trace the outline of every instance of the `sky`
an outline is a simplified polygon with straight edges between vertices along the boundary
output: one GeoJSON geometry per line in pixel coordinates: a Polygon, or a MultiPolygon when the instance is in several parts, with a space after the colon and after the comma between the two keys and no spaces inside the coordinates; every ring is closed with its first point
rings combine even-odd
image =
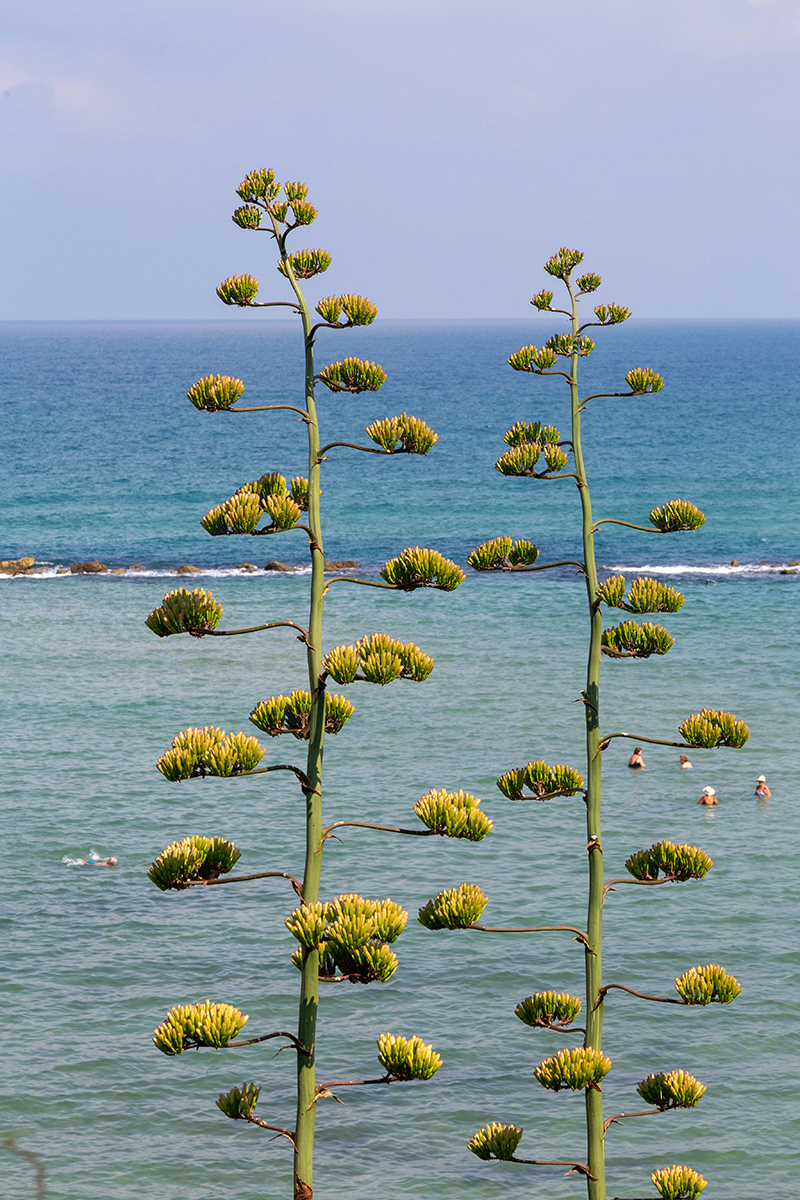
{"type": "Polygon", "coordinates": [[[249,169],[272,166],[280,179],[303,180],[320,215],[312,227],[293,234],[295,248],[321,246],[334,255],[320,294],[349,291],[368,295],[389,318],[506,318],[527,316],[530,297],[544,285],[541,264],[561,245],[580,248],[607,285],[602,297],[626,304],[640,317],[800,318],[800,0],[299,0],[4,0],[0,39],[0,319],[215,319],[233,315],[215,298],[215,285],[228,274],[253,273],[282,296],[270,240],[234,227],[235,189],[249,169]]]}

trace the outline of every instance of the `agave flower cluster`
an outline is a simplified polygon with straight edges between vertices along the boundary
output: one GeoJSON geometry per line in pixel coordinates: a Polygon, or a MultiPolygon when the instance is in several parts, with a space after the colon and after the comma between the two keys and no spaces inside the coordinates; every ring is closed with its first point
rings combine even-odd
{"type": "Polygon", "coordinates": [[[374,321],[378,311],[377,306],[363,296],[348,293],[343,295],[326,297],[319,301],[316,306],[316,312],[329,324],[334,324],[341,328],[368,325],[374,321]],[[341,323],[340,318],[344,311],[345,321],[341,323]]]}
{"type": "Polygon", "coordinates": [[[208,1000],[200,1003],[172,1007],[167,1014],[164,1022],[154,1030],[153,1043],[164,1054],[170,1056],[178,1055],[187,1049],[203,1046],[219,1048],[227,1046],[240,1032],[249,1017],[232,1006],[224,1003],[213,1003],[208,1000]]]}
{"type": "Polygon", "coordinates": [[[333,363],[319,373],[317,378],[334,393],[348,392],[356,394],[368,391],[378,391],[386,379],[386,373],[377,363],[350,356],[339,362],[333,363]]]}
{"type": "Polygon", "coordinates": [[[216,836],[209,838],[193,835],[168,845],[148,868],[148,877],[161,891],[186,889],[193,881],[206,881],[215,879],[231,870],[242,855],[234,844],[216,836]]]}
{"type": "Polygon", "coordinates": [[[691,503],[677,498],[651,510],[649,517],[652,524],[661,532],[666,533],[698,529],[705,523],[705,517],[701,510],[691,503]]]}
{"type": "Polygon", "coordinates": [[[604,654],[614,658],[646,658],[652,655],[665,655],[674,643],[675,639],[662,626],[649,622],[639,624],[633,621],[626,621],[617,626],[602,631],[601,649],[604,654]]]}
{"type": "Polygon", "coordinates": [[[682,1070],[674,1070],[669,1072],[648,1075],[637,1087],[637,1091],[644,1101],[662,1110],[677,1108],[694,1108],[706,1091],[706,1087],[694,1077],[682,1070]]]}
{"type": "Polygon", "coordinates": [[[261,1089],[253,1083],[244,1082],[241,1088],[235,1087],[226,1093],[221,1093],[216,1101],[216,1105],[224,1115],[234,1120],[240,1119],[247,1120],[252,1117],[261,1089]]]}
{"type": "Polygon", "coordinates": [[[561,471],[567,464],[568,456],[557,444],[548,442],[543,444],[538,441],[515,444],[500,456],[495,465],[496,470],[506,476],[528,477],[532,476],[541,477],[551,473],[561,471]],[[542,456],[545,462],[545,470],[539,474],[534,470],[542,456]]]}
{"type": "Polygon", "coordinates": [[[196,408],[212,412],[229,410],[241,397],[245,389],[244,383],[236,377],[217,374],[203,377],[190,387],[187,393],[188,398],[196,408]]]}
{"type": "Polygon", "coordinates": [[[388,1075],[393,1079],[402,1081],[430,1079],[442,1065],[442,1060],[439,1054],[433,1050],[432,1046],[423,1042],[418,1036],[406,1037],[383,1033],[377,1040],[379,1061],[388,1075]]]}
{"type": "Polygon", "coordinates": [[[462,790],[455,792],[434,789],[422,797],[414,806],[414,811],[421,821],[436,834],[476,842],[482,840],[492,829],[493,823],[480,808],[480,800],[462,790]]]}
{"type": "Polygon", "coordinates": [[[289,487],[284,476],[278,472],[270,472],[253,481],[244,484],[224,503],[211,509],[201,520],[202,527],[212,536],[282,531],[294,527],[308,507],[308,480],[299,476],[292,479],[289,487]],[[258,531],[259,522],[265,515],[269,517],[269,525],[258,531]]]}
{"type": "Polygon", "coordinates": [[[211,593],[199,588],[191,590],[180,588],[169,592],[165,595],[161,605],[150,613],[144,622],[159,638],[186,632],[195,637],[200,637],[214,630],[218,624],[223,612],[222,605],[214,601],[211,593]]]}
{"type": "Polygon", "coordinates": [[[189,728],[176,734],[171,747],[158,759],[157,767],[166,778],[172,782],[206,775],[228,777],[252,770],[257,766],[264,754],[264,750],[256,738],[242,733],[226,733],[218,728],[207,726],[203,728],[189,728]]]}
{"type": "MultiPolygon", "coordinates": [[[[312,699],[310,691],[299,689],[293,691],[290,696],[278,695],[258,703],[250,713],[250,720],[258,728],[273,738],[288,733],[300,740],[308,740],[310,733],[310,718],[312,699]]],[[[353,714],[354,706],[345,696],[325,691],[325,729],[328,734],[338,734],[353,714]]]]}
{"type": "Polygon", "coordinates": [[[314,949],[320,951],[320,978],[328,977],[347,978],[354,983],[386,982],[396,971],[398,963],[396,955],[388,948],[402,933],[409,914],[388,897],[385,901],[369,900],[354,893],[339,895],[329,902],[304,905],[292,912],[285,922],[290,932],[302,945],[292,956],[293,964],[301,969],[307,951],[314,949]]]}
{"type": "Polygon", "coordinates": [[[728,746],[740,749],[749,739],[749,729],[745,722],[738,720],[733,713],[711,709],[703,709],[700,714],[694,714],[685,719],[679,727],[679,733],[689,745],[706,748],[713,748],[719,746],[728,746]]]}
{"type": "Polygon", "coordinates": [[[430,451],[438,440],[438,435],[420,419],[404,412],[399,415],[378,420],[367,426],[365,430],[369,438],[389,454],[403,453],[425,455],[430,451]]]}
{"type": "Polygon", "coordinates": [[[455,590],[463,581],[465,576],[461,568],[435,550],[413,547],[402,550],[398,557],[388,560],[380,572],[381,578],[399,590],[409,592],[422,587],[433,587],[446,592],[455,590]]]}
{"type": "Polygon", "coordinates": [[[575,795],[583,786],[583,776],[573,768],[565,764],[549,766],[545,761],[530,761],[526,766],[512,769],[502,775],[496,782],[499,789],[509,800],[520,801],[527,798],[523,789],[527,788],[533,799],[543,800],[551,796],[566,795],[575,795]]]}
{"type": "Polygon", "coordinates": [[[697,1172],[685,1165],[674,1165],[668,1168],[661,1168],[651,1173],[651,1179],[653,1183],[663,1200],[696,1200],[707,1185],[707,1181],[697,1172]]]}
{"type": "Polygon", "coordinates": [[[714,1002],[724,1004],[730,1003],[741,993],[741,986],[733,975],[729,974],[719,964],[708,964],[692,968],[675,978],[675,986],[681,999],[688,1005],[704,1006],[714,1002]]]}
{"type": "Polygon", "coordinates": [[[433,670],[433,660],[412,643],[403,643],[384,633],[375,633],[364,637],[354,644],[335,647],[323,656],[323,669],[338,683],[344,686],[358,679],[377,684],[385,685],[399,678],[408,678],[421,683],[433,670]]]}
{"type": "Polygon", "coordinates": [[[558,1091],[563,1089],[580,1090],[599,1084],[611,1068],[611,1061],[598,1050],[593,1048],[579,1047],[572,1049],[565,1049],[546,1059],[535,1069],[534,1074],[541,1085],[549,1090],[558,1091]]]}
{"type": "Polygon", "coordinates": [[[565,993],[556,993],[552,991],[546,991],[533,994],[520,1002],[515,1009],[516,1016],[524,1023],[532,1027],[551,1028],[559,1028],[571,1024],[577,1019],[582,1007],[580,999],[565,993]]]}
{"type": "Polygon", "coordinates": [[[639,880],[656,880],[661,875],[680,881],[703,878],[713,866],[713,860],[701,849],[685,844],[676,844],[666,840],[655,844],[648,849],[636,852],[628,858],[625,864],[626,868],[633,877],[639,880]]]}
{"type": "Polygon", "coordinates": [[[620,608],[633,613],[676,612],[683,606],[685,597],[675,589],[649,577],[636,577],[632,582],[629,593],[624,597],[626,582],[624,575],[610,576],[598,586],[596,593],[597,599],[610,607],[620,608]]]}
{"type": "Polygon", "coordinates": [[[513,541],[511,537],[501,535],[477,546],[468,557],[468,564],[476,571],[508,570],[534,564],[539,553],[536,546],[524,539],[513,541]]]}
{"type": "Polygon", "coordinates": [[[452,930],[469,928],[480,918],[488,902],[488,898],[477,885],[464,883],[457,888],[445,889],[430,900],[419,910],[418,919],[421,924],[431,930],[448,929],[452,930]]]}
{"type": "Polygon", "coordinates": [[[493,1158],[506,1162],[512,1158],[520,1142],[524,1130],[515,1126],[492,1122],[478,1131],[468,1143],[468,1149],[479,1158],[487,1161],[493,1158]]]}

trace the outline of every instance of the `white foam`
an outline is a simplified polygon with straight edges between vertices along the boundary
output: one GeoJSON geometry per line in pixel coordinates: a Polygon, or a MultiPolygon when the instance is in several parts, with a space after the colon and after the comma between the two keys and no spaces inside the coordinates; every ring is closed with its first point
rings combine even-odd
{"type": "Polygon", "coordinates": [[[138,570],[125,569],[117,571],[113,568],[105,572],[93,573],[72,573],[60,563],[36,567],[33,574],[0,575],[0,580],[63,579],[70,579],[91,577],[103,579],[142,578],[176,578],[187,582],[194,579],[209,578],[276,576],[311,575],[311,567],[297,567],[289,571],[266,571],[261,568],[255,571],[249,571],[238,567],[222,568],[204,567],[190,574],[179,573],[177,568],[157,568],[138,570]]]}
{"type": "Polygon", "coordinates": [[[690,565],[686,564],[661,564],[611,565],[604,568],[614,573],[650,572],[661,575],[750,575],[778,573],[783,570],[795,570],[787,563],[767,564],[753,563],[734,566],[727,564],[690,565]]]}

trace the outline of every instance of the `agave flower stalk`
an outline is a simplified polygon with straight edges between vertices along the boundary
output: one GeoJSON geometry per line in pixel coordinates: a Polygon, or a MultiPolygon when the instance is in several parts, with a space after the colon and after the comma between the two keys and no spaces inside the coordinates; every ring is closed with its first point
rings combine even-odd
{"type": "MultiPolygon", "coordinates": [[[[157,763],[163,777],[172,782],[212,776],[227,780],[278,771],[294,772],[305,803],[304,869],[301,880],[283,869],[230,876],[241,855],[225,838],[191,836],[168,846],[150,867],[150,880],[164,892],[281,877],[291,885],[301,902],[285,923],[300,945],[291,958],[301,975],[297,1034],[275,1033],[236,1040],[247,1017],[230,1005],[205,1003],[175,1007],[155,1033],[156,1046],[169,1056],[204,1045],[224,1050],[286,1037],[297,1051],[297,1103],[294,1129],[270,1124],[253,1114],[262,1088],[247,1082],[218,1097],[217,1106],[224,1115],[282,1133],[294,1150],[293,1193],[295,1200],[311,1200],[316,1100],[327,1085],[316,1084],[316,1035],[320,980],[364,984],[387,981],[399,965],[391,945],[403,930],[408,914],[390,899],[372,901],[350,893],[323,904],[319,897],[324,844],[332,829],[346,824],[404,834],[481,840],[492,827],[475,798],[462,792],[433,791],[414,808],[425,828],[415,829],[344,820],[322,828],[323,750],[325,736],[339,734],[355,709],[349,698],[328,689],[329,678],[344,686],[357,681],[385,685],[400,679],[421,683],[433,670],[433,660],[413,643],[401,643],[385,633],[366,634],[352,644],[323,651],[323,607],[329,581],[325,576],[319,476],[328,451],[337,445],[380,455],[429,453],[438,435],[416,416],[385,417],[365,427],[373,446],[339,442],[321,444],[317,389],[322,385],[341,404],[355,394],[377,392],[387,377],[381,365],[351,356],[318,369],[314,352],[319,331],[370,325],[378,308],[364,297],[349,293],[319,300],[315,318],[300,282],[324,273],[332,259],[324,249],[288,250],[287,237],[297,228],[310,224],[317,214],[301,182],[278,183],[271,169],[250,172],[237,191],[243,203],[232,215],[235,225],[271,236],[278,250],[278,271],[291,288],[292,300],[260,301],[258,280],[250,275],[229,277],[216,288],[221,302],[234,307],[288,307],[300,318],[304,364],[303,399],[297,404],[240,406],[246,384],[229,376],[207,375],[190,388],[187,396],[196,409],[217,414],[285,410],[300,414],[307,438],[307,475],[290,479],[274,468],[245,484],[201,519],[210,536],[275,536],[293,531],[306,537],[311,563],[308,627],[286,620],[269,621],[246,629],[219,629],[223,606],[202,589],[172,591],[148,617],[145,624],[160,638],[186,633],[193,637],[226,636],[288,627],[295,630],[307,656],[308,687],[259,701],[249,714],[251,723],[271,739],[286,735],[306,744],[305,768],[289,763],[260,764],[267,751],[256,736],[209,727],[182,730],[157,763]]],[[[400,592],[429,587],[451,592],[465,578],[461,569],[434,550],[411,546],[385,565],[382,582],[346,579],[400,592]]],[[[379,1059],[386,1073],[381,1079],[342,1083],[430,1079],[442,1064],[437,1053],[418,1038],[384,1034],[378,1039],[379,1059]]]]}
{"type": "MultiPolygon", "coordinates": [[[[684,597],[655,579],[635,578],[626,596],[624,576],[598,581],[594,538],[604,524],[613,523],[652,533],[672,533],[700,528],[706,518],[691,502],[679,498],[652,508],[649,526],[611,516],[595,520],[583,453],[581,415],[587,403],[604,397],[650,398],[662,390],[665,381],[651,368],[633,367],[624,378],[628,390],[580,396],[578,376],[579,360],[594,351],[594,341],[585,334],[587,327],[618,325],[631,315],[619,304],[596,305],[593,319],[581,324],[577,310],[581,297],[596,291],[602,280],[591,272],[573,280],[573,273],[584,257],[579,251],[562,248],[545,265],[545,270],[566,289],[565,307],[553,309],[553,291],[543,289],[531,302],[538,311],[561,313],[568,318],[569,332],[551,336],[542,347],[527,344],[507,359],[516,371],[561,378],[567,385],[570,403],[570,433],[564,440],[557,428],[534,421],[517,422],[504,438],[508,448],[495,466],[503,476],[574,480],[580,500],[582,556],[574,561],[584,581],[587,598],[588,646],[585,690],[581,694],[584,709],[586,764],[581,774],[565,767],[551,768],[539,760],[505,772],[496,783],[508,800],[526,799],[526,787],[536,800],[581,794],[585,800],[588,866],[588,914],[582,941],[585,949],[586,1025],[582,1047],[563,1051],[540,1064],[535,1073],[542,1085],[555,1091],[563,1087],[584,1092],[587,1135],[587,1186],[589,1200],[606,1200],[604,1139],[608,1127],[619,1118],[603,1119],[602,1080],[612,1065],[602,1049],[603,1001],[612,987],[644,999],[681,1004],[729,1003],[738,993],[740,985],[719,966],[699,967],[676,978],[677,999],[651,997],[620,984],[602,985],[603,906],[606,895],[624,882],[645,887],[702,878],[713,864],[701,849],[664,842],[632,854],[625,865],[632,878],[604,881],[601,812],[602,753],[615,738],[634,736],[625,732],[601,734],[600,669],[602,656],[613,661],[667,654],[675,639],[658,624],[631,619],[604,630],[603,605],[635,614],[679,611],[684,597]]],[[[748,736],[747,726],[729,713],[705,709],[685,719],[678,730],[683,742],[647,736],[636,739],[660,745],[702,748],[743,745],[748,736]]],[[[535,563],[537,551],[526,542],[515,560],[511,536],[504,535],[478,546],[468,559],[474,570],[529,571],[550,569],[563,563],[535,563]]],[[[564,994],[538,993],[517,1006],[517,1014],[527,1025],[559,1029],[579,1011],[564,994]]],[[[491,929],[477,924],[456,894],[437,897],[420,912],[420,920],[431,928],[491,929]]],[[[515,1160],[507,1126],[492,1126],[478,1134],[469,1147],[481,1157],[515,1160]]],[[[683,1093],[673,1081],[649,1075],[639,1092],[649,1102],[664,1097],[649,1113],[683,1105],[683,1093]]],[[[677,1195],[684,1178],[699,1188],[690,1169],[674,1167],[655,1173],[652,1179],[663,1195],[677,1195]]],[[[695,1081],[693,1096],[705,1089],[695,1081]]]]}

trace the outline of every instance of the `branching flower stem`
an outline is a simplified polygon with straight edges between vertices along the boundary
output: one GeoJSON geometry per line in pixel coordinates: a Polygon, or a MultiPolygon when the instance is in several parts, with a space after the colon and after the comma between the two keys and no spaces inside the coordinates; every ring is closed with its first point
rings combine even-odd
{"type": "Polygon", "coordinates": [[[520,573],[540,571],[570,565],[578,567],[581,572],[585,574],[585,564],[576,560],[563,560],[555,562],[536,566],[522,566],[518,567],[510,566],[501,568],[506,572],[511,573],[520,573]]]}
{"type": "Polygon", "coordinates": [[[288,1039],[298,1052],[304,1054],[309,1054],[309,1050],[299,1042],[299,1041],[293,1034],[283,1031],[277,1031],[277,1032],[248,1039],[234,1042],[229,1042],[226,1048],[236,1048],[260,1043],[280,1037],[288,1039]]]}
{"type": "Polygon", "coordinates": [[[409,829],[381,824],[355,821],[338,821],[322,829],[323,837],[327,837],[334,829],[345,827],[353,827],[364,828],[413,836],[434,836],[438,831],[429,828],[417,829],[409,829]]]}
{"type": "Polygon", "coordinates": [[[604,1138],[609,1128],[613,1123],[620,1121],[625,1118],[659,1114],[668,1109],[655,1108],[652,1109],[626,1113],[620,1113],[606,1119],[603,1126],[604,1138]]]}
{"type": "Polygon", "coordinates": [[[611,891],[615,891],[617,885],[652,886],[659,886],[664,884],[678,881],[676,876],[670,875],[657,879],[653,879],[641,880],[627,877],[614,879],[607,882],[604,887],[604,898],[611,891]]]}
{"type": "Polygon", "coordinates": [[[576,935],[573,940],[580,942],[585,948],[587,955],[594,955],[594,951],[590,945],[585,932],[575,927],[562,925],[556,926],[496,927],[489,927],[478,923],[474,923],[466,928],[492,933],[506,933],[550,931],[569,931],[576,935]]]}
{"type": "Polygon", "coordinates": [[[607,523],[613,523],[637,530],[652,533],[662,533],[663,531],[653,526],[645,526],[628,522],[613,518],[603,518],[595,522],[592,529],[592,533],[596,532],[600,525],[607,523]]]}
{"type": "MultiPolygon", "coordinates": [[[[602,982],[602,962],[601,955],[604,888],[604,873],[601,834],[601,770],[599,720],[599,672],[601,655],[602,615],[596,605],[597,575],[594,540],[595,529],[581,443],[581,412],[583,407],[577,382],[579,325],[576,295],[568,277],[564,280],[570,300],[573,347],[568,380],[571,400],[571,437],[576,478],[582,512],[583,571],[586,585],[590,631],[584,708],[587,752],[586,806],[589,888],[585,962],[586,996],[588,1016],[584,1046],[602,1050],[602,1007],[598,1008],[596,1002],[602,982]]],[[[590,1172],[587,1176],[588,1200],[606,1200],[602,1094],[600,1087],[585,1088],[587,1131],[587,1153],[590,1172]]]]}
{"type": "Polygon", "coordinates": [[[288,627],[296,629],[303,636],[299,639],[307,643],[308,633],[304,627],[291,621],[277,621],[242,629],[218,631],[220,630],[212,630],[204,631],[200,636],[232,636],[251,633],[279,627],[288,627]]]}
{"type": "MultiPolygon", "coordinates": [[[[282,269],[294,291],[302,323],[305,352],[305,421],[308,439],[308,532],[312,567],[308,639],[306,647],[311,704],[306,775],[306,847],[302,897],[305,904],[315,904],[319,898],[323,846],[322,829],[322,765],[325,730],[326,696],[322,662],[322,621],[325,590],[323,545],[320,508],[320,442],[315,399],[314,341],[309,306],[295,276],[285,244],[286,232],[282,233],[276,218],[270,213],[274,234],[281,256],[282,269]]],[[[294,1196],[311,1197],[313,1189],[313,1152],[316,1084],[314,1051],[319,994],[319,950],[313,948],[303,958],[297,1039],[311,1052],[297,1057],[297,1110],[294,1140],[294,1196]]]]}
{"type": "Polygon", "coordinates": [[[678,742],[631,734],[626,732],[616,732],[601,737],[596,752],[596,754],[606,749],[608,743],[615,738],[624,738],[638,742],[660,745],[682,749],[700,750],[714,748],[701,746],[684,741],[678,742]]]}
{"type": "Polygon", "coordinates": [[[285,404],[276,404],[270,405],[247,407],[233,407],[219,411],[230,413],[237,413],[284,410],[296,412],[306,421],[307,415],[305,411],[297,406],[285,404]]]}
{"type": "Polygon", "coordinates": [[[612,989],[622,990],[630,994],[648,1001],[686,1006],[686,1002],[681,998],[652,996],[635,990],[625,985],[615,984],[605,985],[600,989],[596,1003],[596,1007],[600,1005],[604,1002],[607,993],[612,989]]]}
{"type": "Polygon", "coordinates": [[[214,886],[255,880],[263,878],[278,877],[288,880],[296,894],[302,898],[302,887],[299,880],[289,873],[277,871],[267,871],[241,876],[229,876],[206,880],[188,880],[186,886],[193,887],[201,887],[214,886]]]}
{"type": "Polygon", "coordinates": [[[401,453],[411,453],[411,451],[405,451],[401,450],[393,451],[377,447],[366,447],[358,444],[340,441],[336,441],[327,444],[319,450],[320,462],[329,450],[336,447],[344,447],[367,453],[371,453],[386,456],[390,456],[401,453]]]}
{"type": "Polygon", "coordinates": [[[574,1172],[585,1176],[588,1180],[593,1180],[594,1178],[585,1164],[563,1160],[531,1160],[523,1159],[512,1156],[505,1161],[528,1165],[549,1165],[566,1166],[570,1168],[569,1174],[574,1172]]]}

